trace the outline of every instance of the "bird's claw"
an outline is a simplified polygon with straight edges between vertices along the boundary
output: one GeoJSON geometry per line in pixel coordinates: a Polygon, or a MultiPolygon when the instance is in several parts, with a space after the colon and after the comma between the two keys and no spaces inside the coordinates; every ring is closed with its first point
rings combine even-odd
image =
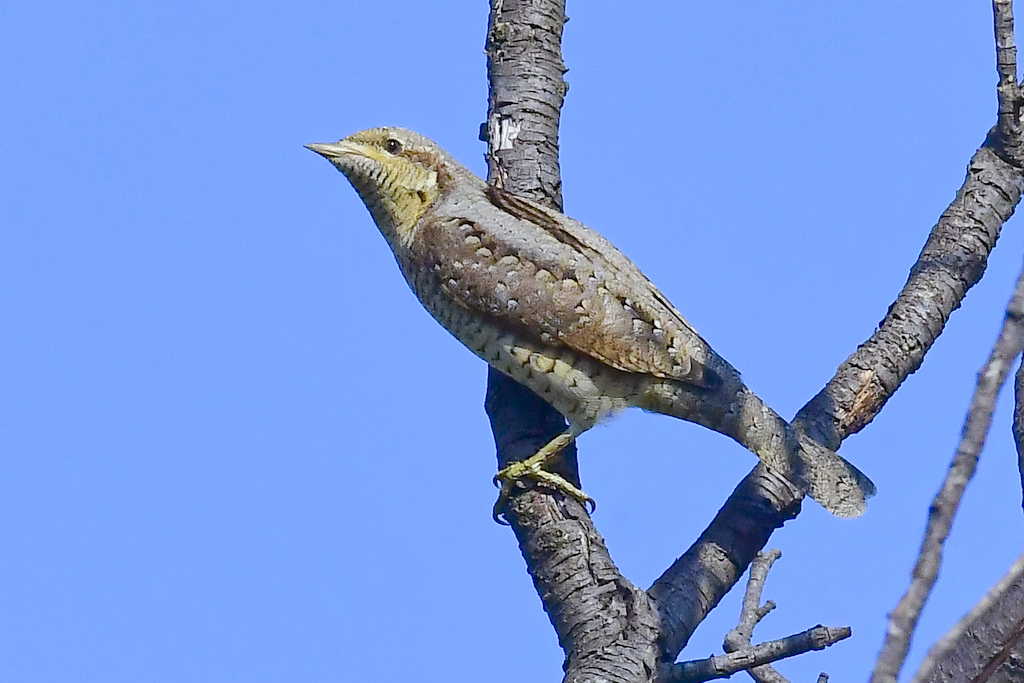
{"type": "Polygon", "coordinates": [[[532,458],[525,461],[517,461],[500,470],[493,479],[494,486],[500,486],[501,491],[492,511],[492,518],[499,524],[508,525],[508,520],[503,518],[504,508],[511,498],[514,487],[525,488],[523,481],[529,479],[547,488],[558,490],[580,502],[587,510],[590,515],[596,510],[596,502],[587,494],[560,475],[544,470],[539,462],[530,462],[532,458]]]}

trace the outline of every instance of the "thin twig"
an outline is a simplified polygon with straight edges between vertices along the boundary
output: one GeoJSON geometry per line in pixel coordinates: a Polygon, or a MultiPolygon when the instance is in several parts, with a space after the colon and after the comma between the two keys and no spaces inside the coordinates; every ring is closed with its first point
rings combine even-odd
{"type": "Polygon", "coordinates": [[[1024,271],[1022,271],[1007,309],[1002,328],[988,360],[980,372],[959,445],[946,478],[931,507],[925,535],[908,590],[891,614],[887,635],[871,678],[872,683],[887,683],[896,679],[904,663],[919,616],[937,578],[942,558],[943,548],[964,491],[973,475],[990,426],[999,390],[1007,378],[1011,365],[1024,346],[1024,271]]]}
{"type": "MultiPolygon", "coordinates": [[[[723,647],[727,653],[739,652],[751,646],[753,630],[760,621],[776,607],[772,600],[761,605],[761,597],[768,574],[775,561],[781,557],[781,552],[778,548],[759,553],[751,564],[747,586],[742,603],[738,626],[725,635],[723,647]]],[[[748,673],[758,683],[787,683],[786,679],[767,663],[749,669],[748,673]]]]}
{"type": "Polygon", "coordinates": [[[727,652],[734,652],[750,645],[754,628],[775,606],[774,601],[769,601],[762,606],[760,602],[763,590],[769,571],[776,560],[780,558],[782,553],[778,548],[765,552],[760,552],[751,565],[746,591],[742,602],[740,618],[737,627],[731,630],[725,637],[724,648],[727,652]]]}
{"type": "MultiPolygon", "coordinates": [[[[771,601],[761,604],[762,592],[769,572],[774,562],[780,558],[782,553],[778,548],[759,553],[751,564],[747,586],[742,603],[740,616],[737,627],[726,634],[723,646],[724,650],[729,653],[739,652],[750,648],[754,628],[763,618],[775,608],[775,603],[771,601]]],[[[748,669],[749,675],[758,683],[789,683],[784,677],[767,663],[748,669]]]]}
{"type": "Polygon", "coordinates": [[[702,660],[689,661],[666,666],[662,670],[657,683],[696,683],[730,676],[734,673],[768,665],[769,663],[815,650],[820,650],[851,636],[850,628],[832,628],[819,625],[801,633],[747,648],[739,651],[702,660]]]}
{"type": "Polygon", "coordinates": [[[1016,374],[1014,388],[1015,404],[1012,431],[1018,456],[1018,467],[1021,479],[1022,497],[1022,507],[1024,507],[1024,359],[1023,357],[1020,366],[1016,374]]]}

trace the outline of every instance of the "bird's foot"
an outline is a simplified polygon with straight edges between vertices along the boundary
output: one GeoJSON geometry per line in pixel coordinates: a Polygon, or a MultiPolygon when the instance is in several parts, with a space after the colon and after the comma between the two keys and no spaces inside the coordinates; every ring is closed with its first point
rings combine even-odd
{"type": "Polygon", "coordinates": [[[543,486],[561,491],[577,500],[589,509],[591,513],[596,509],[596,502],[583,491],[561,476],[543,469],[543,465],[574,441],[575,435],[570,429],[553,439],[535,454],[526,460],[514,462],[499,471],[494,478],[495,485],[500,486],[501,491],[493,509],[492,516],[497,523],[507,525],[507,521],[503,520],[504,509],[516,487],[525,488],[523,480],[532,480],[543,486]]]}

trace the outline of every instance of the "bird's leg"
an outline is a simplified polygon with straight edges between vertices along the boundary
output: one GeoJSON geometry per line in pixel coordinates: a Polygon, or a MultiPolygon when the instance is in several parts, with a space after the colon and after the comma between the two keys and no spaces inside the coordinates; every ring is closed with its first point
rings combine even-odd
{"type": "Polygon", "coordinates": [[[525,460],[514,462],[499,471],[493,479],[496,486],[500,483],[501,491],[498,499],[494,506],[492,515],[496,522],[504,523],[500,517],[513,489],[521,479],[532,479],[543,485],[566,493],[590,508],[591,513],[596,508],[596,504],[592,498],[561,476],[543,469],[544,465],[553,459],[574,441],[579,432],[571,427],[552,439],[534,454],[525,460]]]}

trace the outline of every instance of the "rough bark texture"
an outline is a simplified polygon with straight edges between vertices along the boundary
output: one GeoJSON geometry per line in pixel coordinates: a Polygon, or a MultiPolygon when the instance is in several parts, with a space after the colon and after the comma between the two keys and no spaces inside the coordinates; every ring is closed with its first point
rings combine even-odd
{"type": "MultiPolygon", "coordinates": [[[[576,501],[542,489],[531,489],[514,497],[505,516],[514,530],[536,588],[566,654],[565,681],[649,681],[656,674],[658,617],[647,595],[621,576],[586,511],[576,501]]],[[[561,186],[558,162],[558,121],[566,87],[560,49],[561,32],[565,21],[563,1],[492,0],[487,46],[490,98],[486,136],[488,143],[489,183],[561,210],[561,186]]],[[[502,465],[529,456],[565,427],[563,417],[529,391],[491,368],[489,372],[486,406],[502,465]]],[[[560,473],[576,483],[575,449],[571,450],[560,473]]]]}
{"type": "Polygon", "coordinates": [[[489,144],[488,161],[488,182],[557,209],[562,209],[560,172],[558,158],[558,129],[561,109],[568,87],[563,78],[566,68],[561,57],[561,39],[565,16],[565,0],[508,0],[492,0],[486,48],[488,60],[489,102],[486,132],[489,144]]]}
{"type": "MultiPolygon", "coordinates": [[[[514,496],[508,514],[531,575],[566,654],[566,681],[652,681],[661,665],[672,663],[699,624],[736,582],[776,529],[799,513],[802,492],[759,465],[743,480],[696,543],[667,570],[645,594],[621,577],[585,510],[575,502],[536,488],[514,496]]],[[[792,424],[832,450],[871,421],[908,375],[915,371],[970,287],[980,280],[1003,223],[1010,216],[1024,191],[1018,140],[1006,123],[1017,121],[1019,99],[1009,112],[1000,111],[1000,123],[971,160],[964,184],[934,227],[904,287],[877,330],[838,370],[830,382],[802,409],[792,424]]],[[[565,7],[556,0],[493,0],[487,44],[490,102],[486,134],[489,144],[489,182],[561,209],[557,151],[559,109],[566,90],[559,44],[565,7]]],[[[491,370],[486,403],[502,464],[527,456],[562,429],[562,418],[527,390],[491,370]]],[[[1002,95],[1007,46],[997,38],[1002,95]]],[[[561,474],[578,483],[572,451],[561,474]]]]}
{"type": "Polygon", "coordinates": [[[930,508],[926,531],[908,590],[890,615],[888,631],[871,679],[873,683],[894,683],[904,663],[919,616],[937,578],[942,558],[943,549],[965,489],[974,473],[990,427],[998,394],[1009,373],[1011,365],[1024,347],[1024,272],[1022,272],[1007,310],[1003,326],[988,360],[978,376],[977,386],[970,405],[961,440],[946,477],[930,508]]]}
{"type": "Polygon", "coordinates": [[[997,124],[991,133],[995,141],[994,146],[1009,163],[1021,168],[1024,158],[1024,128],[1021,121],[1021,89],[1017,79],[1016,54],[1012,0],[993,0],[994,28],[996,52],[996,63],[999,82],[997,87],[998,99],[998,113],[997,124]]]}
{"type": "Polygon", "coordinates": [[[799,513],[801,494],[788,482],[759,464],[739,485],[698,540],[658,578],[648,591],[657,606],[662,618],[661,642],[664,661],[673,661],[686,644],[695,629],[740,578],[750,563],[767,543],[772,533],[799,513]]]}
{"type": "Polygon", "coordinates": [[[1024,679],[1024,554],[1014,564],[1009,571],[973,610],[958,623],[950,632],[934,645],[911,683],[958,683],[962,681],[1016,682],[1024,679]]]}
{"type": "MultiPolygon", "coordinates": [[[[869,423],[908,375],[917,368],[970,287],[980,280],[1003,223],[1009,218],[1024,192],[1024,176],[986,145],[973,156],[964,185],[932,231],[905,285],[877,331],[840,367],[830,382],[799,412],[793,424],[830,449],[837,450],[842,440],[869,423]]],[[[741,482],[703,536],[650,588],[664,614],[666,655],[678,653],[700,623],[736,581],[773,531],[788,519],[779,485],[765,468],[758,466],[741,482]],[[759,501],[751,500],[751,492],[771,493],[759,501]],[[713,533],[719,542],[709,545],[708,538],[713,533]],[[763,510],[763,514],[750,516],[752,508],[763,510]]]]}
{"type": "Polygon", "coordinates": [[[919,368],[924,357],[969,289],[980,280],[1003,224],[1012,214],[1024,190],[1024,180],[1019,169],[1008,164],[987,143],[971,158],[965,183],[933,229],[905,285],[876,332],[841,365],[828,385],[798,413],[796,421],[809,435],[830,448],[837,448],[843,439],[865,427],[878,413],[907,376],[919,368]]]}
{"type": "Polygon", "coordinates": [[[1021,479],[1022,495],[1022,507],[1024,507],[1024,360],[1023,358],[1016,374],[1014,388],[1015,404],[1012,431],[1018,456],[1018,467],[1021,479]]]}

